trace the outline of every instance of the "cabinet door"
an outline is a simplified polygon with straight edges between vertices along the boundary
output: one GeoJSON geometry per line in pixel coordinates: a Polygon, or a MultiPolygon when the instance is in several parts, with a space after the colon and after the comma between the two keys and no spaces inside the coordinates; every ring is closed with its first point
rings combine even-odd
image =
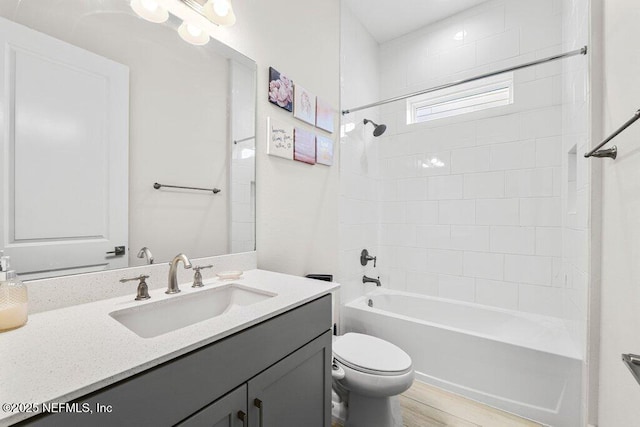
{"type": "Polygon", "coordinates": [[[331,358],[331,333],[328,331],[266,370],[248,382],[249,427],[281,427],[286,426],[329,427],[331,420],[331,374],[330,370],[331,358]]]}
{"type": "Polygon", "coordinates": [[[176,425],[180,427],[246,427],[247,411],[246,398],[247,400],[247,389],[246,384],[229,393],[191,416],[185,420],[176,425]]]}

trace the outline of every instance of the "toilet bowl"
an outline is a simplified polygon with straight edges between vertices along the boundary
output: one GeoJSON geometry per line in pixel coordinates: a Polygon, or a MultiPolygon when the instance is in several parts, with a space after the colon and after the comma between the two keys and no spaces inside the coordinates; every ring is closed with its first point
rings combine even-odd
{"type": "Polygon", "coordinates": [[[342,336],[335,337],[333,345],[334,366],[332,372],[334,390],[339,399],[345,401],[347,409],[345,427],[402,427],[402,420],[399,403],[397,396],[408,389],[415,379],[411,359],[402,349],[386,341],[372,336],[356,333],[348,333],[342,336]]]}

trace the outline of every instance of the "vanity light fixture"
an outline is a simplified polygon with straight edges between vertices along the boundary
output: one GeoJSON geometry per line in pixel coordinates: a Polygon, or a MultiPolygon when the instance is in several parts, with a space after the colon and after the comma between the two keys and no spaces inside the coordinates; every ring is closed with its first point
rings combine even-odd
{"type": "Polygon", "coordinates": [[[183,40],[189,43],[196,45],[206,45],[209,41],[209,35],[202,29],[198,26],[188,22],[184,21],[178,28],[178,33],[183,40]]]}
{"type": "Polygon", "coordinates": [[[169,14],[167,10],[163,7],[155,0],[131,0],[130,6],[139,16],[148,21],[155,23],[162,23],[168,20],[169,14]]]}

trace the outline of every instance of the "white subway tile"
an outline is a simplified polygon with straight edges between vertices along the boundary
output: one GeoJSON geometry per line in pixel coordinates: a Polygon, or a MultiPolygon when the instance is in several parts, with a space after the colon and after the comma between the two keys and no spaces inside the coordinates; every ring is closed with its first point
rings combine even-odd
{"type": "Polygon", "coordinates": [[[548,197],[546,198],[526,198],[520,199],[520,225],[525,226],[548,226],[553,227],[562,225],[561,197],[548,197]]]}
{"type": "Polygon", "coordinates": [[[476,281],[476,303],[508,309],[517,310],[518,308],[518,284],[509,282],[497,281],[477,278],[476,281]]]}
{"type": "Polygon", "coordinates": [[[551,286],[552,272],[552,258],[548,257],[521,255],[505,255],[505,259],[504,280],[514,282],[541,285],[551,286]]]}
{"type": "Polygon", "coordinates": [[[422,272],[426,271],[427,250],[423,248],[409,247],[400,247],[398,250],[398,261],[397,265],[401,268],[405,270],[422,272]]]}
{"type": "Polygon", "coordinates": [[[528,169],[509,171],[506,172],[506,197],[550,197],[554,195],[554,179],[553,168],[544,168],[542,169],[528,169]]]}
{"type": "Polygon", "coordinates": [[[562,256],[563,241],[562,236],[562,229],[558,227],[536,227],[536,255],[558,257],[562,256]]]}
{"type": "Polygon", "coordinates": [[[498,5],[473,16],[467,17],[463,20],[464,32],[464,41],[466,43],[502,33],[505,27],[504,18],[504,5],[498,5]]]}
{"type": "Polygon", "coordinates": [[[398,188],[397,188],[399,200],[414,201],[427,199],[427,178],[410,178],[408,179],[402,179],[398,181],[398,188]]]}
{"type": "Polygon", "coordinates": [[[455,275],[462,275],[463,271],[463,252],[459,251],[435,249],[427,249],[427,272],[455,275]]]}
{"type": "Polygon", "coordinates": [[[481,65],[499,61],[516,56],[520,53],[519,47],[520,41],[519,29],[513,29],[494,36],[488,37],[484,39],[477,41],[477,64],[481,65]]]}
{"type": "Polygon", "coordinates": [[[459,300],[470,302],[475,301],[475,279],[469,277],[445,275],[438,275],[438,290],[439,288],[438,296],[443,298],[459,300]]]}
{"type": "Polygon", "coordinates": [[[538,79],[528,82],[517,84],[514,89],[514,94],[515,102],[518,108],[526,110],[549,107],[554,104],[555,94],[558,92],[554,92],[554,82],[553,77],[548,77],[546,78],[538,79]]]}
{"type": "Polygon", "coordinates": [[[532,227],[506,226],[492,226],[490,233],[490,248],[492,252],[496,252],[514,254],[526,254],[533,255],[535,252],[535,229],[532,227]]]}
{"type": "Polygon", "coordinates": [[[430,176],[449,175],[451,170],[451,153],[447,151],[439,152],[420,154],[416,155],[416,161],[420,168],[419,176],[430,176]]]}
{"type": "Polygon", "coordinates": [[[439,207],[438,220],[440,224],[451,224],[470,225],[475,224],[476,212],[474,200],[453,200],[449,201],[439,201],[439,207]]]}
{"type": "Polygon", "coordinates": [[[519,199],[484,199],[476,201],[476,224],[481,225],[520,225],[519,204],[519,199]]]}
{"type": "Polygon", "coordinates": [[[554,136],[562,135],[562,107],[558,106],[553,107],[545,108],[521,113],[521,131],[520,135],[522,139],[535,138],[544,138],[554,136]]]}
{"type": "Polygon", "coordinates": [[[454,150],[451,155],[451,169],[452,173],[468,173],[488,171],[491,170],[491,148],[487,146],[483,146],[481,147],[476,147],[454,150]]]}
{"type": "Polygon", "coordinates": [[[451,226],[450,241],[450,245],[451,249],[475,251],[487,251],[489,248],[489,226],[476,226],[454,225],[451,226]]]}
{"type": "Polygon", "coordinates": [[[451,244],[451,234],[449,225],[424,225],[416,227],[416,246],[423,248],[449,249],[451,244]]]}
{"type": "Polygon", "coordinates": [[[380,245],[403,246],[415,246],[416,238],[415,225],[407,224],[380,224],[380,245]]]}
{"type": "Polygon", "coordinates": [[[477,145],[483,145],[510,142],[519,140],[520,124],[520,115],[516,114],[509,114],[500,116],[486,118],[478,121],[477,124],[477,136],[476,141],[477,145]]]}
{"type": "Polygon", "coordinates": [[[505,172],[483,172],[485,173],[464,174],[464,199],[485,199],[500,198],[505,196],[505,172]]]}
{"type": "Polygon", "coordinates": [[[420,225],[421,224],[438,224],[438,202],[434,201],[408,201],[406,204],[406,223],[420,225]]]}
{"type": "Polygon", "coordinates": [[[464,275],[472,277],[490,279],[502,280],[504,277],[504,262],[505,256],[502,254],[498,254],[482,252],[476,252],[464,251],[464,275]]]}
{"type": "Polygon", "coordinates": [[[400,223],[404,222],[405,218],[405,206],[404,202],[396,201],[390,202],[380,202],[380,223],[400,223]]]}
{"type": "Polygon", "coordinates": [[[427,192],[429,200],[439,200],[462,199],[463,193],[463,175],[446,175],[444,176],[428,177],[428,188],[427,192]]]}
{"type": "Polygon", "coordinates": [[[490,160],[491,170],[518,169],[531,168],[535,166],[535,140],[524,140],[515,142],[491,145],[490,160]]]}
{"type": "Polygon", "coordinates": [[[425,295],[436,296],[438,295],[438,275],[434,273],[429,273],[408,271],[406,275],[406,290],[409,292],[417,293],[425,295]]]}

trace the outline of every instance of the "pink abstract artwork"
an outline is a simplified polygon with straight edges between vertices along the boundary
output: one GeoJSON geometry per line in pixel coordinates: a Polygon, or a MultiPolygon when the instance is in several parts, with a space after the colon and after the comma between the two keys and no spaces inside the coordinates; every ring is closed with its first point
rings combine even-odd
{"type": "Polygon", "coordinates": [[[316,146],[315,135],[312,133],[299,128],[295,128],[294,133],[294,160],[314,165],[316,162],[316,146]]]}

